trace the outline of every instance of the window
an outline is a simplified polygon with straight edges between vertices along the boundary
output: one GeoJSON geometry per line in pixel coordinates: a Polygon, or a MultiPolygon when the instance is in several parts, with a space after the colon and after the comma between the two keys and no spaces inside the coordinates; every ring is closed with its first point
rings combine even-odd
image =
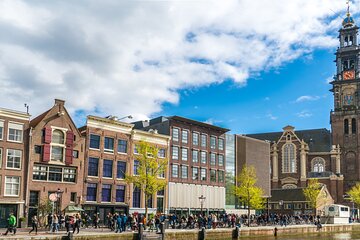
{"type": "Polygon", "coordinates": [[[0,140],[3,140],[3,135],[4,121],[0,120],[0,140]]]}
{"type": "Polygon", "coordinates": [[[63,156],[64,148],[60,146],[52,146],[51,149],[52,149],[51,152],[51,160],[54,161],[63,161],[63,156]]]}
{"type": "Polygon", "coordinates": [[[348,119],[345,119],[344,122],[344,132],[345,134],[349,134],[349,123],[348,119]]]}
{"type": "Polygon", "coordinates": [[[75,203],[76,202],[76,198],[77,194],[76,192],[71,192],[70,198],[70,202],[75,203]]]}
{"type": "Polygon", "coordinates": [[[141,194],[141,192],[139,188],[135,187],[133,191],[133,207],[136,208],[140,208],[141,194]]]}
{"type": "Polygon", "coordinates": [[[179,140],[179,129],[177,128],[173,128],[172,131],[172,140],[178,142],[179,140]]]}
{"type": "Polygon", "coordinates": [[[113,161],[111,160],[104,160],[103,163],[103,177],[105,177],[112,178],[112,177],[113,161]]]}
{"type": "Polygon", "coordinates": [[[18,124],[9,122],[8,125],[8,141],[21,142],[22,142],[23,132],[23,126],[22,124],[18,124]]]}
{"type": "Polygon", "coordinates": [[[286,173],[295,173],[296,171],[296,160],[295,149],[295,145],[291,143],[290,143],[283,145],[283,172],[286,173]]]}
{"type": "Polygon", "coordinates": [[[117,164],[117,178],[120,179],[125,179],[126,169],[126,162],[118,161],[117,164]]]}
{"type": "Polygon", "coordinates": [[[188,166],[181,166],[181,176],[183,179],[187,179],[188,177],[188,166]]]}
{"type": "Polygon", "coordinates": [[[98,174],[98,168],[99,158],[89,157],[88,174],[88,176],[96,176],[97,178],[98,174]]]}
{"type": "Polygon", "coordinates": [[[187,161],[188,159],[188,149],[186,148],[182,148],[182,161],[187,161]]]}
{"type": "Polygon", "coordinates": [[[117,151],[120,153],[127,153],[127,142],[128,141],[124,140],[119,139],[118,142],[118,146],[117,151]]]}
{"type": "Polygon", "coordinates": [[[199,180],[199,169],[195,167],[192,169],[192,179],[195,180],[199,180]]]}
{"type": "Polygon", "coordinates": [[[160,149],[159,149],[158,153],[158,157],[161,158],[165,158],[166,156],[166,150],[162,148],[160,149]]]}
{"type": "Polygon", "coordinates": [[[139,171],[139,166],[140,162],[138,160],[134,160],[134,168],[133,166],[134,175],[139,175],[138,169],[139,171]]]}
{"type": "Polygon", "coordinates": [[[160,190],[162,191],[158,191],[157,194],[157,211],[159,212],[163,212],[164,210],[164,190],[160,190]]]}
{"type": "Polygon", "coordinates": [[[138,149],[138,147],[140,146],[136,145],[134,147],[134,152],[135,154],[139,154],[138,149]]]}
{"type": "Polygon", "coordinates": [[[199,144],[199,134],[195,132],[193,132],[192,135],[192,144],[196,146],[200,145],[199,144]]]}
{"type": "Polygon", "coordinates": [[[43,166],[35,165],[33,167],[33,180],[44,180],[46,181],[48,177],[47,178],[48,174],[47,167],[43,166]]]}
{"type": "Polygon", "coordinates": [[[64,182],[71,182],[75,183],[76,181],[76,169],[72,168],[64,168],[64,172],[63,179],[64,182]]]}
{"type": "Polygon", "coordinates": [[[207,156],[206,158],[207,154],[207,153],[202,151],[201,153],[200,151],[201,157],[201,163],[206,164],[207,160],[207,156]]]}
{"type": "Polygon", "coordinates": [[[20,188],[20,177],[13,176],[11,177],[6,176],[5,179],[5,192],[4,196],[19,196],[20,188]]]}
{"type": "Polygon", "coordinates": [[[178,147],[174,146],[172,148],[172,158],[173,160],[177,160],[178,159],[179,149],[178,147]]]}
{"type": "Polygon", "coordinates": [[[98,135],[90,134],[90,148],[93,149],[100,149],[100,136],[98,135]]]}
{"type": "Polygon", "coordinates": [[[104,140],[104,151],[107,152],[114,152],[114,139],[109,137],[105,137],[104,140]]]}
{"type": "Polygon", "coordinates": [[[1,156],[3,156],[2,152],[3,152],[2,148],[0,148],[0,170],[2,167],[2,161],[3,157],[1,156]]]}
{"type": "Polygon", "coordinates": [[[22,152],[21,150],[9,149],[7,151],[7,157],[6,168],[13,169],[20,169],[21,167],[21,160],[22,152]]]}
{"type": "Polygon", "coordinates": [[[29,206],[32,207],[37,207],[39,203],[39,192],[37,191],[30,191],[29,202],[29,206]]]}
{"type": "Polygon", "coordinates": [[[96,201],[97,189],[97,184],[95,183],[88,183],[87,187],[87,191],[86,200],[89,201],[96,201]]]}
{"type": "Polygon", "coordinates": [[[111,185],[109,184],[103,184],[102,187],[102,195],[101,193],[102,199],[101,197],[102,202],[111,202],[111,185]]]}
{"type": "Polygon", "coordinates": [[[220,138],[218,140],[218,146],[219,150],[224,150],[224,139],[220,138]]]}
{"type": "Polygon", "coordinates": [[[116,202],[125,202],[125,186],[123,185],[117,185],[116,188],[116,202]]]}
{"type": "Polygon", "coordinates": [[[206,172],[207,170],[203,168],[201,168],[201,181],[206,181],[207,179],[206,172]]]}
{"type": "Polygon", "coordinates": [[[210,181],[212,182],[216,182],[216,170],[211,169],[210,172],[210,181]]]}
{"type": "Polygon", "coordinates": [[[197,163],[198,161],[198,151],[196,150],[192,150],[192,161],[197,163]]]}
{"type": "Polygon", "coordinates": [[[182,130],[182,143],[183,143],[187,144],[188,142],[188,131],[186,130],[182,130]]]}
{"type": "Polygon", "coordinates": [[[73,158],[78,158],[79,156],[79,151],[77,150],[73,150],[73,158]]]}
{"type": "Polygon", "coordinates": [[[47,168],[49,169],[48,180],[50,181],[54,181],[61,182],[62,180],[62,168],[52,167],[47,168]]]}
{"type": "Polygon", "coordinates": [[[210,165],[214,165],[212,166],[216,165],[216,157],[215,153],[210,153],[210,165]]]}
{"type": "Polygon", "coordinates": [[[218,181],[222,183],[223,181],[224,183],[224,171],[218,171],[218,181]]]}
{"type": "Polygon", "coordinates": [[[207,135],[201,134],[201,147],[206,147],[207,145],[207,135]]]}
{"type": "Polygon", "coordinates": [[[356,119],[354,118],[352,118],[352,126],[351,124],[352,128],[352,134],[355,134],[356,132],[356,119]]]}
{"type": "Polygon", "coordinates": [[[218,165],[220,166],[224,166],[224,155],[218,155],[218,165]]]}
{"type": "Polygon", "coordinates": [[[315,158],[314,158],[312,162],[313,162],[313,172],[324,172],[325,170],[325,160],[323,158],[317,157],[315,158]]]}
{"type": "Polygon", "coordinates": [[[211,136],[210,139],[210,147],[211,149],[215,149],[216,147],[216,137],[215,136],[211,136]]]}
{"type": "Polygon", "coordinates": [[[34,152],[37,154],[41,154],[42,152],[42,146],[38,145],[35,145],[34,148],[34,152]]]}
{"type": "Polygon", "coordinates": [[[172,177],[174,178],[178,178],[179,171],[178,167],[180,166],[176,165],[172,165],[172,177]]]}
{"type": "Polygon", "coordinates": [[[64,134],[61,130],[57,130],[57,129],[53,131],[52,136],[52,143],[59,144],[64,144],[64,134]]]}

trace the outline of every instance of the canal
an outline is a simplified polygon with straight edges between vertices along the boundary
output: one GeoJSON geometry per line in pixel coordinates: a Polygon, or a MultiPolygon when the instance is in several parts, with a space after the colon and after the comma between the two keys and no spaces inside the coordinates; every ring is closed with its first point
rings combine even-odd
{"type": "Polygon", "coordinates": [[[275,237],[271,236],[260,237],[248,238],[249,239],[273,240],[301,240],[305,239],[318,240],[360,240],[360,232],[351,232],[349,233],[326,233],[308,234],[304,235],[286,236],[279,236],[275,237]]]}

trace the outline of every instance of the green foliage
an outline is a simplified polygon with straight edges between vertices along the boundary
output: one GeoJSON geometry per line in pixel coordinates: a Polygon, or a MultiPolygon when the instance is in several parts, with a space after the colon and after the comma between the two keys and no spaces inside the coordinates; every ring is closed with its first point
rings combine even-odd
{"type": "Polygon", "coordinates": [[[350,189],[347,193],[350,197],[351,201],[355,203],[358,207],[360,204],[360,183],[358,183],[350,189]]]}
{"type": "Polygon", "coordinates": [[[39,220],[40,226],[44,226],[47,219],[47,217],[51,212],[52,214],[53,204],[48,198],[45,198],[41,200],[38,206],[38,207],[37,211],[39,216],[39,220]]]}
{"type": "Polygon", "coordinates": [[[321,186],[317,179],[310,179],[306,188],[303,189],[303,193],[310,206],[315,210],[317,207],[318,198],[321,190],[321,186]]]}
{"type": "Polygon", "coordinates": [[[158,153],[159,149],[156,147],[144,141],[140,141],[136,148],[138,153],[135,159],[139,161],[138,175],[126,175],[125,179],[127,183],[132,183],[142,191],[145,195],[145,214],[147,217],[147,202],[149,198],[159,191],[165,189],[167,182],[165,178],[159,178],[159,175],[163,174],[165,175],[167,169],[168,161],[166,158],[159,158],[158,153]]]}
{"type": "Polygon", "coordinates": [[[234,192],[235,196],[239,198],[240,201],[245,203],[248,207],[248,219],[250,220],[249,216],[250,214],[250,209],[263,209],[265,204],[265,199],[263,196],[263,190],[255,185],[257,181],[256,172],[255,167],[251,166],[244,165],[243,169],[239,175],[236,179],[237,186],[234,187],[234,192]]]}
{"type": "Polygon", "coordinates": [[[26,221],[26,217],[20,217],[19,220],[21,222],[25,222],[26,221]]]}

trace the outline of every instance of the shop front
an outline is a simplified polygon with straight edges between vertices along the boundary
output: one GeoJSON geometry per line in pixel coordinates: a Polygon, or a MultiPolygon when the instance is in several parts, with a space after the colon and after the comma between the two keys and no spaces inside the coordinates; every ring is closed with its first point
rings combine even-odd
{"type": "Polygon", "coordinates": [[[117,204],[113,205],[111,204],[107,205],[101,204],[83,204],[82,207],[84,211],[83,213],[86,213],[92,220],[97,214],[100,220],[99,224],[101,225],[105,225],[105,227],[108,223],[107,215],[110,213],[112,214],[117,213],[123,213],[127,215],[129,212],[129,208],[127,204],[117,204]]]}

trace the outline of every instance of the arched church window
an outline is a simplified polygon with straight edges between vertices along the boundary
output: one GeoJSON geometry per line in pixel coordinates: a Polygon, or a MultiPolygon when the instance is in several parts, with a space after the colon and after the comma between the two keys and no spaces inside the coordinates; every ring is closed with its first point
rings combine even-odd
{"type": "Polygon", "coordinates": [[[349,134],[349,123],[348,119],[344,119],[344,132],[345,134],[349,134]]]}
{"type": "Polygon", "coordinates": [[[351,126],[352,130],[352,134],[355,134],[356,132],[356,119],[354,118],[352,118],[351,126]]]}
{"type": "Polygon", "coordinates": [[[353,36],[349,36],[349,41],[348,45],[350,46],[353,45],[353,36]]]}
{"type": "Polygon", "coordinates": [[[291,143],[288,143],[283,146],[283,157],[282,161],[283,169],[283,173],[295,173],[296,171],[296,149],[295,145],[291,143]]]}
{"type": "Polygon", "coordinates": [[[325,170],[325,161],[324,159],[320,157],[317,157],[312,160],[312,171],[315,172],[324,172],[325,170]]]}

